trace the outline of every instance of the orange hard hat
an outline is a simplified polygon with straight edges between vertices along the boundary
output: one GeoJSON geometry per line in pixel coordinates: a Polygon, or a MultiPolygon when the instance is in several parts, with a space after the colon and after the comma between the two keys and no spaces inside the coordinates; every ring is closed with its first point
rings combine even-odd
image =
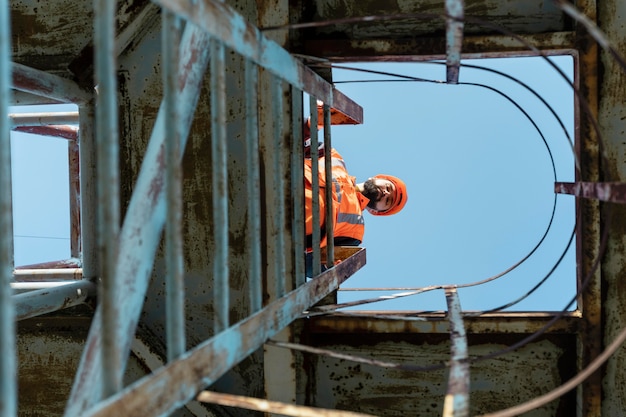
{"type": "Polygon", "coordinates": [[[374,215],[379,215],[383,216],[395,214],[402,210],[405,205],[407,201],[408,197],[406,186],[404,182],[400,179],[394,176],[382,174],[378,174],[373,178],[378,178],[387,180],[393,183],[395,187],[395,191],[394,202],[393,206],[387,210],[382,212],[371,210],[370,209],[370,213],[374,215]]]}

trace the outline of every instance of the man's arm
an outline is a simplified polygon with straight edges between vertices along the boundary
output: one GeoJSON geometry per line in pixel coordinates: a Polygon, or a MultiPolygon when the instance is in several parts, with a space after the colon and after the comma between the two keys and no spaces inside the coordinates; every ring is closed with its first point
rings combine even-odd
{"type": "Polygon", "coordinates": [[[334,245],[337,246],[358,246],[362,243],[360,240],[353,238],[348,237],[344,237],[338,236],[340,237],[334,237],[334,245]]]}

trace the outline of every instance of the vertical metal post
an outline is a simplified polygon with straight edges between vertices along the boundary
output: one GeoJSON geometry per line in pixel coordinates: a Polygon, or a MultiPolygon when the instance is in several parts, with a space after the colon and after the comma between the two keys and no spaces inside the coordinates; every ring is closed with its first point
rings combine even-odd
{"type": "MultiPolygon", "coordinates": [[[[325,189],[325,196],[327,204],[325,206],[326,211],[325,216],[326,219],[333,219],[333,206],[332,208],[333,194],[333,190],[335,186],[332,180],[332,164],[331,151],[332,147],[331,142],[331,120],[330,107],[327,103],[323,105],[324,139],[324,143],[325,155],[324,159],[325,163],[325,181],[327,185],[325,189]]],[[[327,253],[327,258],[326,267],[331,268],[334,264],[334,225],[332,221],[326,221],[325,225],[326,229],[327,243],[326,249],[327,253]]]]}
{"type": "Polygon", "coordinates": [[[292,87],[292,124],[294,132],[291,149],[291,174],[292,190],[291,194],[294,200],[292,218],[292,237],[295,256],[294,261],[295,283],[296,287],[305,283],[305,270],[304,257],[305,249],[304,236],[306,235],[304,221],[304,197],[303,180],[304,176],[303,163],[304,156],[302,130],[302,119],[303,95],[302,91],[292,87]]]}
{"type": "Polygon", "coordinates": [[[451,358],[447,392],[444,403],[443,413],[443,417],[467,417],[469,414],[469,392],[470,380],[467,342],[465,329],[463,323],[461,306],[456,288],[448,287],[445,291],[449,314],[451,345],[451,358]]]}
{"type": "Polygon", "coordinates": [[[70,200],[69,204],[70,214],[70,256],[73,258],[80,258],[82,249],[81,242],[81,234],[80,221],[81,217],[80,208],[80,149],[77,132],[74,138],[68,141],[69,187],[69,196],[70,200]]]}
{"type": "Polygon", "coordinates": [[[260,173],[258,131],[258,70],[256,65],[250,60],[246,58],[245,66],[246,116],[246,149],[248,174],[247,178],[248,206],[248,240],[250,257],[249,264],[249,276],[250,308],[252,314],[262,308],[261,269],[261,248],[260,173]]]}
{"type": "Polygon", "coordinates": [[[79,107],[79,132],[80,195],[80,220],[82,259],[83,279],[94,280],[99,276],[100,270],[96,244],[97,234],[97,184],[95,139],[94,124],[94,106],[92,101],[79,107]]]}
{"type": "Polygon", "coordinates": [[[211,74],[210,78],[211,88],[211,112],[212,146],[213,219],[215,247],[214,266],[214,292],[215,314],[214,329],[217,333],[227,328],[229,324],[229,276],[228,253],[228,198],[226,130],[225,56],[224,45],[214,37],[211,41],[211,74]]]}
{"type": "Polygon", "coordinates": [[[120,221],[119,204],[118,151],[118,123],[115,42],[115,0],[94,0],[94,13],[95,79],[98,90],[96,112],[96,130],[98,186],[98,243],[100,259],[102,289],[101,294],[103,329],[103,394],[105,398],[120,390],[122,386],[121,376],[122,360],[121,350],[118,344],[119,314],[116,307],[117,293],[122,290],[117,282],[114,269],[117,262],[118,234],[120,221]]]}
{"type": "Polygon", "coordinates": [[[282,142],[283,136],[283,97],[282,82],[280,78],[272,76],[272,105],[274,112],[274,142],[273,147],[274,157],[273,182],[276,189],[276,203],[273,208],[273,216],[276,232],[275,253],[279,255],[275,257],[276,287],[276,298],[285,294],[285,257],[280,255],[285,253],[284,231],[285,229],[285,203],[284,192],[285,184],[282,166],[283,156],[283,146],[282,142]]]}
{"type": "Polygon", "coordinates": [[[314,96],[310,96],[310,117],[311,151],[312,191],[312,272],[313,276],[318,276],[321,272],[321,264],[320,247],[321,241],[319,232],[320,230],[320,214],[319,191],[319,165],[317,147],[318,149],[318,133],[317,128],[318,124],[317,101],[314,96]]]}
{"type": "Polygon", "coordinates": [[[16,416],[17,410],[15,328],[15,311],[11,295],[12,291],[10,285],[13,267],[13,242],[11,160],[10,131],[8,112],[9,98],[11,94],[11,72],[10,68],[11,54],[11,45],[9,4],[7,0],[0,0],[0,340],[0,415],[10,417],[16,416]]]}
{"type": "Polygon", "coordinates": [[[185,346],[184,275],[182,236],[182,170],[180,161],[181,155],[179,132],[179,120],[177,108],[177,88],[179,57],[178,50],[181,36],[181,20],[168,10],[163,10],[162,19],[162,49],[165,126],[165,157],[166,173],[165,177],[166,193],[165,250],[166,266],[166,323],[167,357],[170,362],[185,352],[185,346]]]}

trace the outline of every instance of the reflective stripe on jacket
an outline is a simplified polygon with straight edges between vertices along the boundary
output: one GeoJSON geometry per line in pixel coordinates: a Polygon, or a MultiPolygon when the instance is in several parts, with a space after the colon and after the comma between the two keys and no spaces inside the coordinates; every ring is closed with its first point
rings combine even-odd
{"type": "MultiPolygon", "coordinates": [[[[364,227],[363,211],[369,201],[356,188],[356,180],[347,171],[344,160],[336,150],[332,148],[331,153],[333,195],[334,237],[346,237],[363,241],[364,227]]],[[[305,178],[306,235],[312,235],[312,193],[311,186],[312,176],[310,159],[305,159],[305,178]]],[[[320,157],[319,164],[320,190],[319,194],[320,208],[320,227],[324,227],[325,210],[324,200],[325,178],[324,159],[320,157]]],[[[323,235],[321,247],[326,246],[326,240],[323,235]]]]}

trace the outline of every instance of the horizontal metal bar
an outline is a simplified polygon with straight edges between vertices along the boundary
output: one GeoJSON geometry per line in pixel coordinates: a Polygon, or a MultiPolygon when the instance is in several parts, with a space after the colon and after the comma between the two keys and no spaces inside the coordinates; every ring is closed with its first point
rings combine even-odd
{"type": "Polygon", "coordinates": [[[206,0],[191,2],[182,2],[175,0],[156,0],[156,3],[178,14],[185,19],[194,23],[212,35],[220,39],[228,46],[245,57],[250,59],[297,88],[303,90],[339,111],[356,120],[362,121],[362,108],[345,96],[337,92],[332,86],[313,71],[291,56],[290,53],[272,41],[268,40],[256,27],[250,24],[232,8],[225,4],[206,0]]]}
{"type": "Polygon", "coordinates": [[[90,296],[95,295],[96,291],[96,284],[86,280],[82,280],[51,288],[37,290],[15,295],[13,297],[16,309],[16,316],[17,320],[21,320],[60,310],[74,306],[82,303],[90,296]]]}
{"type": "Polygon", "coordinates": [[[626,183],[616,182],[577,182],[573,183],[569,182],[555,182],[555,193],[565,194],[569,194],[585,198],[594,199],[607,202],[612,202],[626,204],[626,183]]]}
{"type": "Polygon", "coordinates": [[[365,250],[363,249],[350,258],[265,307],[261,310],[192,349],[173,362],[129,386],[118,394],[96,405],[81,416],[97,416],[101,417],[120,414],[160,416],[167,415],[178,407],[194,398],[197,392],[214,382],[232,367],[260,347],[266,341],[299,317],[300,313],[330,293],[365,264],[365,250]],[[143,399],[152,397],[158,393],[159,401],[147,402],[143,399]]]}
{"type": "Polygon", "coordinates": [[[270,401],[263,399],[207,391],[203,391],[198,394],[196,399],[201,402],[211,403],[220,405],[278,414],[283,416],[304,417],[373,417],[373,415],[342,410],[334,410],[287,404],[275,401],[270,401]]]}
{"type": "Polygon", "coordinates": [[[13,131],[26,133],[35,135],[61,138],[70,140],[71,141],[76,141],[78,138],[78,127],[69,125],[48,125],[46,126],[21,126],[12,128],[13,131]]]}
{"type": "Polygon", "coordinates": [[[79,121],[79,111],[73,111],[71,112],[53,112],[31,113],[10,113],[9,117],[12,127],[25,126],[37,126],[60,125],[78,125],[79,121]]]}
{"type": "Polygon", "coordinates": [[[47,281],[66,281],[70,280],[74,281],[82,279],[82,268],[65,268],[61,269],[15,269],[13,272],[13,277],[14,281],[23,282],[38,281],[36,282],[47,281]]]}
{"type": "Polygon", "coordinates": [[[69,259],[60,260],[52,261],[48,261],[39,263],[31,264],[16,266],[15,269],[17,271],[21,270],[34,269],[52,269],[75,268],[79,268],[83,265],[81,259],[77,258],[71,258],[69,259]]]}
{"type": "Polygon", "coordinates": [[[19,64],[13,62],[12,67],[12,87],[15,89],[55,100],[60,102],[67,103],[84,104],[92,99],[93,94],[80,88],[74,81],[64,78],[19,64]]]}

